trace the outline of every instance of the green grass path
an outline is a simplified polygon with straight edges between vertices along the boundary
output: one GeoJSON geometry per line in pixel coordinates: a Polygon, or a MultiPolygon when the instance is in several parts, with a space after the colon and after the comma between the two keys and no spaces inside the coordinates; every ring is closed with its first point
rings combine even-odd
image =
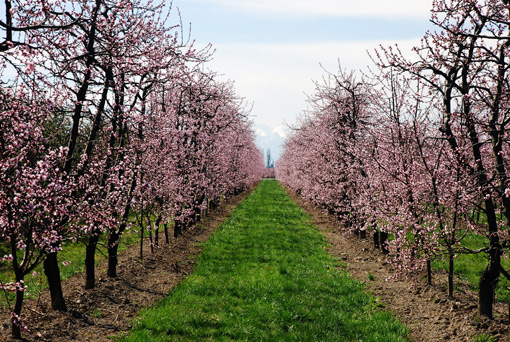
{"type": "Polygon", "coordinates": [[[324,238],[310,222],[309,216],[291,200],[276,180],[265,180],[234,212],[231,216],[206,243],[195,271],[155,307],[143,311],[135,327],[122,341],[328,341],[407,341],[407,329],[387,312],[379,309],[375,301],[364,292],[364,286],[336,268],[337,262],[325,252],[326,243],[324,238]]]}

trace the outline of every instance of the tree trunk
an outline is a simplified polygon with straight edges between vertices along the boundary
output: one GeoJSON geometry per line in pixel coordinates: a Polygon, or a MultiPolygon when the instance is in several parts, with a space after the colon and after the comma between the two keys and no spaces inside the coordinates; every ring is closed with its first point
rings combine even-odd
{"type": "Polygon", "coordinates": [[[47,253],[44,263],[44,272],[47,278],[51,299],[51,305],[53,310],[63,311],[67,311],[67,308],[63,294],[61,283],[60,275],[60,271],[58,265],[57,256],[57,252],[47,253]]]}
{"type": "Polygon", "coordinates": [[[140,260],[143,260],[143,246],[144,234],[144,230],[145,230],[143,226],[143,212],[142,215],[140,223],[140,260]]]}
{"type": "Polygon", "coordinates": [[[499,280],[500,270],[500,263],[501,251],[499,247],[496,246],[491,248],[491,250],[489,253],[490,258],[490,262],[484,270],[480,279],[479,284],[479,314],[484,315],[492,319],[493,317],[493,305],[495,290],[495,288],[499,280]]]}
{"type": "Polygon", "coordinates": [[[427,285],[432,285],[432,275],[431,260],[427,260],[426,262],[427,274],[427,285]]]}
{"type": "Polygon", "coordinates": [[[95,254],[98,241],[99,241],[100,231],[99,229],[95,228],[89,237],[89,240],[86,249],[85,264],[86,274],[85,289],[91,289],[95,288],[95,254]]]}
{"type": "MultiPolygon", "coordinates": [[[[14,309],[13,313],[18,317],[22,316],[21,315],[21,311],[24,297],[24,291],[21,291],[17,290],[16,293],[16,297],[14,309]]],[[[11,317],[11,334],[12,338],[17,339],[21,339],[21,325],[19,321],[18,323],[16,317],[12,316],[14,317],[11,317]]],[[[16,280],[16,282],[20,283],[19,282],[24,280],[24,276],[18,277],[17,275],[16,280]]]]}
{"type": "Polygon", "coordinates": [[[386,232],[381,231],[379,241],[382,252],[384,255],[388,255],[389,253],[389,251],[387,242],[388,238],[388,233],[386,232]]]}
{"type": "Polygon", "coordinates": [[[215,210],[219,205],[219,201],[221,200],[218,199],[216,199],[210,202],[210,206],[211,210],[215,210]]]}
{"type": "Polygon", "coordinates": [[[151,253],[154,253],[154,244],[152,230],[152,225],[150,217],[150,212],[147,217],[148,219],[148,223],[147,225],[149,234],[149,238],[151,253]]]}
{"type": "Polygon", "coordinates": [[[159,247],[159,224],[157,225],[155,225],[154,234],[154,245],[156,248],[159,247]]]}
{"type": "Polygon", "coordinates": [[[373,237],[374,247],[375,249],[379,249],[380,247],[379,231],[376,228],[374,231],[373,237]]]}
{"type": "Polygon", "coordinates": [[[169,245],[169,238],[168,227],[168,223],[165,223],[164,228],[164,232],[165,236],[166,244],[169,245]]]}
{"type": "Polygon", "coordinates": [[[367,235],[366,234],[366,230],[364,229],[360,230],[359,231],[359,235],[361,239],[366,239],[367,235]]]}
{"type": "Polygon", "coordinates": [[[154,234],[155,234],[155,246],[158,247],[159,247],[159,230],[160,224],[162,220],[162,216],[163,215],[159,214],[157,220],[156,218],[154,234]]]}
{"type": "Polygon", "coordinates": [[[182,235],[182,223],[179,221],[175,220],[174,227],[174,238],[176,238],[182,235]]]}
{"type": "Polygon", "coordinates": [[[448,280],[448,296],[449,298],[453,298],[453,287],[454,283],[453,279],[454,273],[454,255],[453,251],[450,251],[449,254],[449,261],[448,280]]]}
{"type": "Polygon", "coordinates": [[[200,207],[195,207],[192,222],[197,223],[201,221],[201,213],[202,211],[200,207]]]}
{"type": "Polygon", "coordinates": [[[109,236],[108,243],[108,267],[107,274],[109,277],[116,278],[117,276],[116,268],[118,263],[118,248],[120,240],[120,236],[117,232],[113,231],[111,231],[109,236]]]}

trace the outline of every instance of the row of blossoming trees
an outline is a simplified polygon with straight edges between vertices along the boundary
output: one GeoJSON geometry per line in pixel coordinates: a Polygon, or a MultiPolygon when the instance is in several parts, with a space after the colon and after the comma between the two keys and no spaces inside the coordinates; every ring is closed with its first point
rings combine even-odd
{"type": "Polygon", "coordinates": [[[0,243],[8,245],[11,252],[0,261],[11,265],[16,281],[0,286],[17,294],[12,312],[12,336],[19,339],[23,325],[20,320],[24,289],[24,277],[42,262],[48,280],[53,310],[66,310],[56,256],[64,244],[86,239],[86,288],[94,288],[94,257],[99,236],[106,235],[108,251],[108,276],[116,277],[117,254],[120,238],[129,226],[129,219],[135,212],[144,230],[148,231],[152,244],[157,244],[159,226],[166,226],[175,222],[174,235],[178,235],[195,223],[209,204],[218,204],[221,199],[241,192],[262,178],[263,157],[254,144],[254,134],[241,100],[236,96],[231,83],[218,81],[213,73],[205,70],[204,64],[210,57],[210,49],[196,50],[179,26],[168,26],[170,10],[163,2],[156,4],[149,0],[54,0],[50,1],[6,0],[1,27],[5,39],[0,44],[0,68],[2,72],[0,98],[0,243]]]}
{"type": "Polygon", "coordinates": [[[510,188],[508,171],[510,160],[509,128],[510,118],[510,8],[508,0],[435,0],[431,18],[436,30],[427,33],[415,48],[413,57],[406,56],[396,47],[381,47],[373,56],[377,70],[361,76],[344,70],[325,78],[325,83],[317,84],[315,95],[310,97],[311,110],[305,113],[299,125],[285,143],[285,150],[277,165],[277,177],[292,189],[339,217],[347,227],[359,234],[373,233],[375,243],[392,256],[402,273],[427,275],[430,283],[431,260],[446,256],[449,261],[449,295],[452,296],[454,258],[461,253],[485,253],[489,263],[479,278],[479,313],[492,317],[494,291],[500,276],[510,276],[501,266],[501,258],[508,253],[510,220],[510,188]],[[475,251],[468,249],[461,243],[466,234],[476,234],[485,237],[485,247],[475,251]],[[475,220],[480,212],[482,220],[475,220]]]}

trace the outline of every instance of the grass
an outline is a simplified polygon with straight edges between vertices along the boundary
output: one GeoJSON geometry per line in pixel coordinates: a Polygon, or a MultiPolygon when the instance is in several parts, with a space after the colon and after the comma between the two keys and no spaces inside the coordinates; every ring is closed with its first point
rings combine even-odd
{"type": "Polygon", "coordinates": [[[91,315],[92,317],[96,318],[100,318],[104,316],[104,313],[101,311],[96,309],[96,310],[93,311],[91,315]]]}
{"type": "Polygon", "coordinates": [[[482,335],[478,335],[474,336],[472,341],[475,342],[496,342],[497,340],[497,338],[488,334],[480,334],[482,335]]]}
{"type": "Polygon", "coordinates": [[[235,211],[232,215],[206,243],[195,272],[177,287],[173,292],[154,307],[144,310],[129,335],[121,337],[121,341],[217,341],[407,341],[408,330],[389,313],[378,308],[379,304],[364,291],[364,285],[351,279],[346,273],[337,271],[335,266],[339,263],[325,252],[325,239],[310,222],[308,215],[295,205],[275,180],[265,180],[235,211]]]}

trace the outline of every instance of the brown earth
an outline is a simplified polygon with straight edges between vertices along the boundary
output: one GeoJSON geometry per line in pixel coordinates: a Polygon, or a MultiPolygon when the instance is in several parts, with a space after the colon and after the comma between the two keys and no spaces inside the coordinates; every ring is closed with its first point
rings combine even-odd
{"type": "MultiPolygon", "coordinates": [[[[187,275],[192,271],[201,246],[246,196],[248,192],[230,200],[201,222],[198,228],[171,242],[170,246],[163,246],[152,254],[147,253],[142,263],[139,259],[139,246],[132,246],[119,257],[118,278],[112,280],[106,276],[106,265],[99,266],[97,271],[98,283],[95,290],[83,290],[84,274],[77,275],[64,283],[63,287],[69,310],[66,314],[50,311],[49,294],[44,292],[37,300],[26,300],[23,310],[25,319],[29,324],[31,334],[23,333],[27,341],[112,341],[107,337],[118,335],[128,331],[140,310],[156,302],[163,297],[187,275]]],[[[472,341],[474,337],[485,333],[495,337],[498,342],[510,341],[509,318],[509,306],[497,302],[494,319],[493,321],[477,316],[476,294],[464,284],[457,280],[458,289],[455,293],[455,299],[448,299],[445,288],[446,278],[443,274],[434,274],[434,285],[430,286],[413,284],[406,281],[388,281],[394,272],[381,253],[374,248],[370,240],[358,238],[342,231],[338,222],[309,203],[289,192],[290,196],[307,212],[312,215],[313,222],[329,241],[328,253],[342,261],[343,266],[351,275],[367,285],[368,292],[372,293],[384,307],[391,311],[410,328],[412,339],[417,342],[452,341],[472,341]]],[[[4,311],[0,313],[0,341],[10,341],[9,313],[4,311]]]]}

